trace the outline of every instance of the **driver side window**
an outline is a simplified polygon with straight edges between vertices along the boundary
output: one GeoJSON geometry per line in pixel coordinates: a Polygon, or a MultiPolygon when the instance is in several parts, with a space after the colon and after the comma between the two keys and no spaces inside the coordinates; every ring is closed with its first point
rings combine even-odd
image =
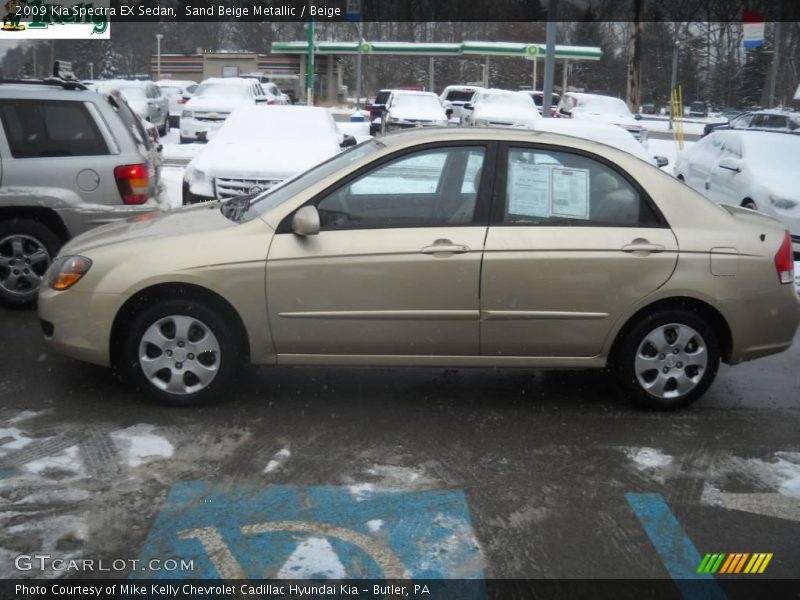
{"type": "Polygon", "coordinates": [[[473,221],[485,153],[485,147],[457,147],[453,148],[440,148],[409,154],[379,166],[334,191],[320,201],[317,206],[320,216],[322,230],[369,228],[416,227],[467,224],[473,221]]]}

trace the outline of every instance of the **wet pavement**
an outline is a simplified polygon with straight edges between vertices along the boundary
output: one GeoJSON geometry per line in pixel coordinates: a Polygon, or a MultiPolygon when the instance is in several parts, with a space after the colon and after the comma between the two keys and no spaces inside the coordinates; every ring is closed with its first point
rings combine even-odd
{"type": "Polygon", "coordinates": [[[262,368],[245,373],[226,402],[201,409],[162,408],[117,382],[108,370],[52,355],[44,346],[34,311],[0,311],[0,577],[71,577],[77,574],[51,567],[17,570],[19,555],[48,554],[66,559],[139,560],[192,559],[192,568],[166,572],[129,563],[117,573],[79,573],[83,576],[186,577],[307,577],[680,578],[683,569],[695,570],[707,553],[773,554],[761,577],[796,578],[800,546],[800,343],[784,354],[731,368],[723,367],[713,388],[695,405],[678,413],[654,414],[631,408],[605,373],[537,370],[262,368]]]}

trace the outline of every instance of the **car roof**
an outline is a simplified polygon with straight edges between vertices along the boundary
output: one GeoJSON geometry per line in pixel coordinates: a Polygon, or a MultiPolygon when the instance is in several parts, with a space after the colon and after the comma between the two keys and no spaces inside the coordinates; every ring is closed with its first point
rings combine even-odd
{"type": "Polygon", "coordinates": [[[19,98],[46,99],[85,100],[91,97],[97,97],[99,94],[90,90],[67,90],[58,86],[43,84],[19,84],[10,83],[0,85],[0,97],[14,97],[19,98]]]}
{"type": "Polygon", "coordinates": [[[396,89],[391,91],[393,95],[404,95],[427,96],[434,96],[438,97],[435,93],[422,91],[396,89]]]}
{"type": "Polygon", "coordinates": [[[382,136],[378,141],[389,147],[399,147],[411,145],[440,142],[460,142],[473,140],[477,142],[494,141],[525,142],[539,142],[597,152],[603,150],[610,150],[628,156],[634,156],[616,147],[578,137],[547,132],[542,132],[530,130],[486,127],[471,128],[449,127],[429,127],[403,130],[382,136]]]}

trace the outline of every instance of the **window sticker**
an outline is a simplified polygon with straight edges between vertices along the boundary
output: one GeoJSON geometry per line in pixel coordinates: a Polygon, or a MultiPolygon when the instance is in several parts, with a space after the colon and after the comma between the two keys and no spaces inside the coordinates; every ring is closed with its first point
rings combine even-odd
{"type": "Polygon", "coordinates": [[[509,202],[508,213],[517,215],[546,218],[550,216],[551,194],[551,171],[552,167],[511,161],[510,166],[508,189],[509,202]]]}
{"type": "Polygon", "coordinates": [[[589,219],[589,169],[581,169],[552,167],[551,179],[552,183],[552,204],[551,215],[556,216],[577,219],[589,219]]]}

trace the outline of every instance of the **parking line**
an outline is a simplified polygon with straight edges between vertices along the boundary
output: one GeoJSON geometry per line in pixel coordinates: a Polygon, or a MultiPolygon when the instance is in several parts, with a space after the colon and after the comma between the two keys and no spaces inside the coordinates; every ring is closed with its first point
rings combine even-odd
{"type": "Polygon", "coordinates": [[[662,496],[657,493],[627,493],[626,498],[658,553],[664,566],[682,593],[684,600],[727,600],[726,596],[712,575],[697,572],[701,561],[701,556],[682,528],[662,496]]]}

